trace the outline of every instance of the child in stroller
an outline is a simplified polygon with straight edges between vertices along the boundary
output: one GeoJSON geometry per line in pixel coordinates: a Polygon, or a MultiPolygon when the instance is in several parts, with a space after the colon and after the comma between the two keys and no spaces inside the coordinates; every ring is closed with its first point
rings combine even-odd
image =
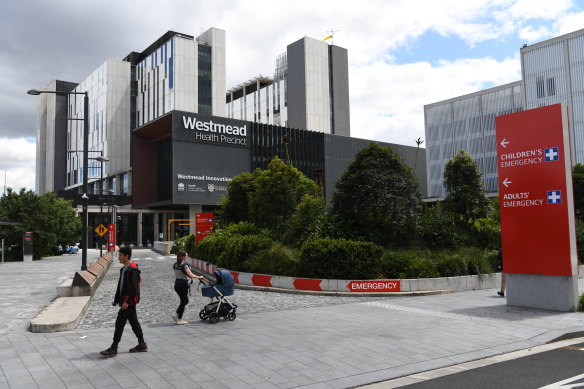
{"type": "MultiPolygon", "coordinates": [[[[202,320],[206,320],[208,318],[210,323],[214,324],[218,322],[220,318],[225,318],[233,321],[236,317],[236,311],[237,305],[230,302],[228,300],[225,296],[230,296],[234,294],[234,279],[232,275],[228,270],[218,269],[214,272],[217,283],[213,284],[203,285],[201,289],[202,296],[211,298],[211,302],[204,307],[200,312],[199,315],[202,320]]],[[[202,280],[199,281],[204,284],[202,280]]]]}

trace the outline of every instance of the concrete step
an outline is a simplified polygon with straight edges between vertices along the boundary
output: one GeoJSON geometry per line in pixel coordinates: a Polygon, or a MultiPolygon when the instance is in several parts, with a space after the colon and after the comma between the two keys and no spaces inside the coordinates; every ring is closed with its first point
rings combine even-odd
{"type": "Polygon", "coordinates": [[[38,315],[31,321],[30,326],[31,332],[40,333],[49,333],[73,330],[83,316],[89,304],[91,296],[83,296],[79,297],[59,297],[50,304],[38,315]]]}

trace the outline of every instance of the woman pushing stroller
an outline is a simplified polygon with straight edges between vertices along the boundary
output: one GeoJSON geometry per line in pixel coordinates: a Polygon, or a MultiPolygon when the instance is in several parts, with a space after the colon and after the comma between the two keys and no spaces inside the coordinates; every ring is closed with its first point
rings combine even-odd
{"type": "Polygon", "coordinates": [[[187,324],[188,322],[182,319],[185,308],[189,302],[188,295],[189,295],[190,279],[203,279],[203,276],[199,276],[192,273],[186,261],[188,257],[186,252],[180,250],[177,254],[177,261],[173,265],[176,280],[175,281],[174,288],[180,299],[180,304],[176,311],[172,316],[177,324],[187,324]]]}

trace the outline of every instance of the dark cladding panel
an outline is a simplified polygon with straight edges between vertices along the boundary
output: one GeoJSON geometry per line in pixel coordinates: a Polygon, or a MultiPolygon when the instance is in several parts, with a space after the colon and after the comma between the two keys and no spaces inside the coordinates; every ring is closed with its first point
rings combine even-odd
{"type": "Polygon", "coordinates": [[[180,111],[173,111],[172,116],[172,136],[174,140],[178,140],[206,144],[212,144],[230,147],[241,148],[248,148],[250,143],[251,122],[242,121],[238,120],[220,117],[180,111]]]}
{"type": "Polygon", "coordinates": [[[332,114],[332,119],[333,123],[332,130],[335,135],[350,136],[350,117],[349,94],[348,65],[348,58],[346,49],[336,46],[331,45],[329,54],[331,94],[332,114]]]}
{"type": "Polygon", "coordinates": [[[158,163],[157,142],[152,141],[134,133],[132,136],[132,192],[133,206],[143,206],[149,204],[156,203],[158,198],[158,163]]]}
{"type": "MultiPolygon", "coordinates": [[[[54,140],[54,174],[53,191],[56,192],[62,190],[67,186],[66,182],[67,162],[67,140],[68,110],[69,96],[55,95],[55,117],[54,140]]],[[[71,82],[56,80],[56,91],[69,92],[75,89],[78,84],[71,82]]]]}
{"type": "Polygon", "coordinates": [[[288,127],[299,128],[307,128],[306,95],[306,78],[305,55],[305,40],[304,38],[287,46],[287,101],[288,127]]]}
{"type": "MultiPolygon", "coordinates": [[[[369,146],[373,141],[362,139],[329,135],[325,133],[324,137],[325,163],[326,168],[325,175],[325,189],[327,201],[331,201],[332,195],[336,190],[336,183],[346,171],[351,163],[354,161],[355,156],[358,151],[369,146]]],[[[416,147],[391,144],[380,142],[375,142],[382,146],[390,146],[397,154],[401,156],[405,163],[413,169],[416,161],[416,147]]],[[[420,148],[418,153],[417,172],[417,176],[419,180],[419,186],[423,197],[426,197],[427,191],[426,182],[425,149],[420,148]]]]}
{"type": "Polygon", "coordinates": [[[213,205],[219,203],[222,195],[226,194],[227,186],[234,176],[242,172],[247,172],[251,170],[251,151],[246,148],[227,147],[213,144],[204,144],[182,141],[173,141],[173,166],[172,189],[174,204],[202,204],[213,205]]]}

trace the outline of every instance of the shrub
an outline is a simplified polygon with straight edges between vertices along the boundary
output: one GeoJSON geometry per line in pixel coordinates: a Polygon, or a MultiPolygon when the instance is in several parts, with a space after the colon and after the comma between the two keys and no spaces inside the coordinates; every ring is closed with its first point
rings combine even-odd
{"type": "Polygon", "coordinates": [[[252,223],[247,221],[242,222],[230,224],[224,228],[220,229],[216,233],[220,234],[233,236],[238,235],[244,236],[245,235],[261,235],[268,236],[267,230],[258,227],[252,223]]]}
{"type": "Polygon", "coordinates": [[[584,222],[578,220],[576,224],[576,231],[577,249],[577,253],[580,264],[584,262],[584,222]]]}
{"type": "Polygon", "coordinates": [[[382,258],[382,273],[385,278],[394,279],[407,278],[406,275],[408,272],[409,267],[412,260],[412,256],[405,252],[386,251],[382,258]]]}
{"type": "Polygon", "coordinates": [[[268,237],[261,235],[245,235],[241,236],[228,236],[223,251],[217,260],[216,265],[227,268],[231,270],[243,270],[244,264],[249,258],[252,255],[259,251],[269,249],[274,242],[268,237]]]}
{"type": "Polygon", "coordinates": [[[418,278],[433,278],[441,276],[436,268],[435,263],[428,258],[418,257],[414,257],[410,262],[407,269],[406,268],[405,278],[411,279],[418,278]]]}
{"type": "Polygon", "coordinates": [[[438,253],[436,260],[436,268],[439,273],[439,276],[446,277],[452,276],[471,275],[492,273],[496,267],[496,251],[490,250],[485,251],[473,248],[459,250],[452,252],[438,253]]]}
{"type": "Polygon", "coordinates": [[[297,274],[299,263],[299,253],[295,250],[286,247],[277,243],[268,249],[259,251],[251,256],[244,264],[244,270],[249,272],[285,276],[296,276],[297,274]]]}
{"type": "Polygon", "coordinates": [[[324,199],[319,196],[308,195],[305,195],[297,206],[291,218],[286,224],[286,232],[283,237],[283,242],[295,245],[300,242],[304,242],[309,234],[313,231],[315,222],[326,213],[326,205],[324,199]]]}
{"type": "Polygon", "coordinates": [[[370,279],[379,277],[381,270],[381,258],[384,250],[379,246],[368,242],[358,242],[341,239],[316,239],[308,241],[302,246],[300,263],[301,273],[304,277],[339,279],[370,279]]]}
{"type": "Polygon", "coordinates": [[[426,247],[435,248],[447,248],[460,246],[466,239],[465,235],[460,227],[460,217],[445,210],[442,204],[438,203],[425,211],[420,220],[419,236],[422,242],[426,247]]]}
{"type": "Polygon", "coordinates": [[[584,294],[583,292],[580,296],[579,301],[579,311],[584,311],[584,294]]]}
{"type": "Polygon", "coordinates": [[[185,245],[187,241],[188,236],[185,236],[174,240],[173,244],[170,251],[172,254],[176,254],[177,252],[182,250],[183,252],[185,249],[185,245]]]}
{"type": "Polygon", "coordinates": [[[192,256],[190,252],[189,253],[190,256],[218,265],[218,260],[220,256],[223,252],[229,240],[229,236],[221,234],[215,233],[206,237],[197,245],[192,256]]]}
{"type": "Polygon", "coordinates": [[[196,238],[194,234],[191,234],[186,237],[184,245],[184,251],[186,251],[189,256],[189,257],[194,258],[195,254],[196,238]]]}
{"type": "Polygon", "coordinates": [[[501,238],[500,223],[496,220],[492,218],[481,218],[473,221],[471,225],[473,238],[472,245],[476,247],[493,249],[501,246],[501,238]]]}

